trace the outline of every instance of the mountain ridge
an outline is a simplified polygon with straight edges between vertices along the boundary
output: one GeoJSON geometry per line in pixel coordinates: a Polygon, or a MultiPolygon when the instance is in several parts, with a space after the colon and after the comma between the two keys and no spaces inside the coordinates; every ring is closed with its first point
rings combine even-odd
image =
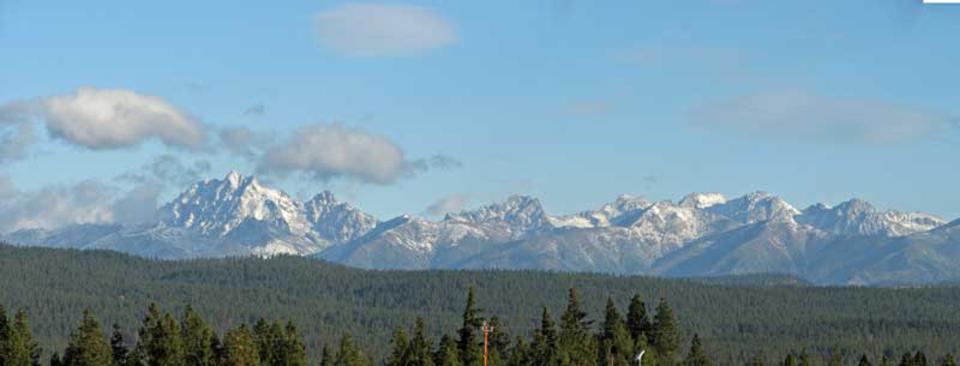
{"type": "Polygon", "coordinates": [[[113,250],[162,259],[286,254],[316,257],[362,268],[386,269],[481,268],[536,269],[672,276],[717,276],[780,272],[824,284],[862,284],[931,282],[948,280],[960,275],[952,266],[960,267],[960,220],[949,222],[934,215],[917,212],[881,211],[861,199],[849,199],[833,207],[818,203],[801,210],[772,193],[755,192],[731,199],[717,193],[691,193],[675,202],[622,195],[596,209],[570,215],[550,216],[535,197],[514,194],[503,201],[447,215],[436,221],[405,215],[383,221],[323,191],[302,202],[281,191],[262,185],[257,178],[232,171],[222,179],[208,179],[195,183],[157,211],[157,222],[128,226],[113,224],[72,226],[54,230],[27,229],[7,234],[2,238],[16,244],[113,250]],[[846,262],[858,263],[858,267],[848,268],[846,262]]]}

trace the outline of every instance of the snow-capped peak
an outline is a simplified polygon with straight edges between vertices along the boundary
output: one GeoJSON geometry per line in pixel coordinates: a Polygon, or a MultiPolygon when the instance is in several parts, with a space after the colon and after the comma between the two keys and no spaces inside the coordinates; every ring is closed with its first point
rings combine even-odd
{"type": "Polygon", "coordinates": [[[684,197],[679,203],[682,206],[693,207],[698,209],[702,209],[728,202],[725,196],[719,193],[693,193],[684,197]]]}
{"type": "Polygon", "coordinates": [[[195,184],[161,209],[161,217],[168,226],[189,228],[204,234],[223,236],[248,219],[268,222],[300,235],[309,228],[300,212],[302,206],[281,191],[261,186],[255,177],[245,177],[235,171],[231,171],[223,180],[214,179],[203,181],[195,184]]]}

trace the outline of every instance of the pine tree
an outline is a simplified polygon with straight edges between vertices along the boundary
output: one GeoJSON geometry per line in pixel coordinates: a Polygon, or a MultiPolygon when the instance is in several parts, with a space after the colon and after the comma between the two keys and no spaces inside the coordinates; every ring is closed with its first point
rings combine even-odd
{"type": "Polygon", "coordinates": [[[307,358],[306,347],[295,325],[289,320],[284,329],[284,349],[281,360],[280,365],[285,366],[307,366],[307,358]]]}
{"type": "Polygon", "coordinates": [[[606,306],[603,327],[599,336],[599,364],[609,366],[629,366],[633,355],[633,343],[626,325],[615,305],[612,298],[608,298],[606,306]]]}
{"type": "Polygon", "coordinates": [[[353,338],[349,333],[345,333],[341,339],[340,349],[336,357],[334,364],[334,366],[369,366],[370,362],[357,346],[353,342],[353,338]]]}
{"type": "Polygon", "coordinates": [[[897,366],[913,366],[914,364],[914,359],[912,355],[908,352],[905,352],[902,356],[900,362],[897,366]]]}
{"type": "Polygon", "coordinates": [[[635,294],[632,298],[628,309],[627,320],[627,324],[631,337],[636,345],[639,342],[641,337],[645,335],[649,332],[651,325],[647,315],[646,306],[640,294],[635,294]]]}
{"type": "Polygon", "coordinates": [[[810,357],[806,349],[801,350],[800,359],[800,366],[812,366],[812,362],[810,357]]]}
{"type": "Polygon", "coordinates": [[[462,327],[458,330],[459,337],[458,348],[462,366],[482,366],[482,351],[479,336],[480,329],[483,323],[483,319],[481,315],[482,309],[476,308],[475,299],[475,290],[471,287],[468,291],[467,303],[464,310],[462,318],[462,327]]]}
{"type": "Polygon", "coordinates": [[[939,364],[941,366],[957,366],[956,358],[953,354],[949,353],[947,353],[944,357],[939,364]]]}
{"type": "Polygon", "coordinates": [[[858,362],[858,366],[872,366],[871,362],[869,360],[866,355],[867,354],[862,354],[861,357],[858,362]]]}
{"type": "Polygon", "coordinates": [[[678,322],[672,310],[663,297],[657,307],[657,312],[654,318],[653,331],[653,347],[657,354],[657,364],[661,366],[676,366],[679,362],[679,356],[680,334],[678,322]]]}
{"type": "Polygon", "coordinates": [[[797,366],[797,362],[793,354],[792,353],[788,353],[783,363],[783,366],[797,366]]]}
{"type": "Polygon", "coordinates": [[[114,323],[112,327],[112,335],[110,340],[111,352],[112,357],[115,366],[128,366],[128,357],[129,351],[126,346],[125,343],[121,328],[118,324],[114,323]]]}
{"type": "Polygon", "coordinates": [[[885,355],[884,355],[881,357],[880,366],[892,366],[891,360],[885,355]]]}
{"type": "MultiPolygon", "coordinates": [[[[762,353],[757,353],[751,359],[748,364],[748,366],[765,366],[765,362],[762,353]]],[[[659,314],[659,309],[658,312],[659,314]]]]}
{"type": "Polygon", "coordinates": [[[30,366],[39,365],[40,349],[38,345],[34,340],[28,324],[25,312],[19,309],[15,314],[13,323],[7,325],[5,345],[3,345],[5,361],[4,366],[30,366]]]}
{"type": "Polygon", "coordinates": [[[226,333],[224,337],[223,354],[224,365],[233,366],[261,366],[260,357],[255,338],[251,330],[244,324],[237,328],[226,333]]]}
{"type": "Polygon", "coordinates": [[[49,366],[62,366],[64,365],[61,357],[58,352],[54,352],[51,357],[49,362],[49,366]]]}
{"type": "Polygon", "coordinates": [[[557,334],[556,326],[548,309],[549,308],[543,307],[540,326],[535,332],[531,351],[533,355],[531,358],[534,366],[546,366],[551,365],[556,358],[557,334]]]}
{"type": "Polygon", "coordinates": [[[66,366],[98,366],[111,365],[113,361],[112,356],[112,352],[108,343],[104,337],[98,320],[87,310],[85,310],[79,325],[71,335],[69,344],[65,352],[62,364],[66,366]]]}
{"type": "Polygon", "coordinates": [[[578,292],[574,287],[569,291],[567,308],[562,317],[557,349],[557,361],[560,366],[591,366],[596,365],[596,346],[589,330],[591,322],[587,320],[587,314],[583,311],[578,292]]]}
{"type": "Polygon", "coordinates": [[[489,320],[488,325],[491,329],[488,335],[488,366],[504,366],[506,361],[504,356],[507,354],[510,343],[509,335],[505,332],[504,328],[501,324],[499,317],[493,316],[489,320]]]}
{"type": "Polygon", "coordinates": [[[834,347],[830,354],[830,356],[828,362],[828,366],[842,366],[842,356],[839,350],[835,347],[834,347]]]}
{"type": "Polygon", "coordinates": [[[322,350],[320,366],[333,366],[335,361],[328,345],[324,343],[322,350]]]}
{"type": "Polygon", "coordinates": [[[511,366],[534,366],[532,350],[523,339],[522,337],[518,336],[515,339],[514,344],[511,346],[509,356],[506,363],[511,366]]]}
{"type": "Polygon", "coordinates": [[[459,351],[456,342],[448,335],[443,335],[439,343],[437,351],[434,355],[434,366],[461,366],[459,351]]]}
{"type": "Polygon", "coordinates": [[[187,306],[180,327],[181,337],[184,350],[185,366],[214,366],[216,362],[216,358],[214,346],[217,342],[215,333],[190,306],[187,306]]]}
{"type": "Polygon", "coordinates": [[[162,314],[156,304],[151,304],[139,331],[139,338],[136,348],[134,358],[148,366],[185,366],[186,358],[185,348],[179,325],[171,313],[162,314]]]}
{"type": "Polygon", "coordinates": [[[714,366],[702,346],[702,344],[698,334],[695,333],[691,341],[691,347],[686,359],[685,364],[687,366],[714,366]]]}
{"type": "Polygon", "coordinates": [[[432,355],[432,343],[428,338],[426,334],[426,326],[423,318],[417,317],[415,322],[414,335],[410,341],[408,349],[409,355],[407,358],[410,366],[434,366],[434,361],[432,355]]]}
{"type": "Polygon", "coordinates": [[[918,350],[915,355],[914,357],[914,361],[913,362],[914,366],[928,366],[927,358],[923,352],[918,350]]]}
{"type": "Polygon", "coordinates": [[[278,322],[269,323],[261,317],[255,325],[253,330],[260,356],[261,364],[265,366],[283,365],[285,342],[283,329],[278,322]]]}
{"type": "Polygon", "coordinates": [[[4,366],[9,358],[9,346],[11,327],[6,311],[2,304],[0,304],[0,366],[4,366]]]}
{"type": "Polygon", "coordinates": [[[387,366],[407,366],[407,359],[409,342],[403,329],[399,327],[394,332],[392,339],[391,338],[392,350],[387,362],[387,366]]]}

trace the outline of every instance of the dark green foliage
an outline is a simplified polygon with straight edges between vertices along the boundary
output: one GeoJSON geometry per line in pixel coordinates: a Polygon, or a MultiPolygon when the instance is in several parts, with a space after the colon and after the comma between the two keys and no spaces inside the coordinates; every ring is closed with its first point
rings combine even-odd
{"type": "MultiPolygon", "coordinates": [[[[713,366],[713,364],[703,348],[703,346],[698,334],[695,333],[691,341],[691,346],[685,362],[685,366],[713,366]]],[[[788,361],[792,362],[792,355],[788,356],[788,361]]],[[[796,366],[795,365],[786,365],[789,366],[796,366]]]]}
{"type": "Polygon", "coordinates": [[[408,350],[409,344],[405,331],[401,328],[397,328],[394,332],[393,338],[391,339],[392,347],[392,351],[387,361],[387,366],[405,366],[408,362],[407,358],[409,354],[408,350]]]}
{"type": "Polygon", "coordinates": [[[631,336],[635,344],[640,341],[640,337],[644,337],[651,327],[647,312],[646,306],[640,294],[635,294],[631,299],[627,316],[627,325],[631,336]]]}
{"type": "Polygon", "coordinates": [[[541,319],[539,328],[535,331],[533,341],[531,347],[532,356],[530,358],[533,366],[544,366],[551,365],[556,359],[557,335],[556,326],[548,309],[544,307],[541,314],[541,319]]]}
{"type": "Polygon", "coordinates": [[[568,293],[568,300],[567,307],[561,318],[560,330],[557,343],[557,354],[556,358],[558,366],[583,366],[596,364],[596,352],[595,339],[591,335],[591,328],[592,322],[587,319],[587,315],[582,306],[578,290],[572,287],[568,293]]]}
{"type": "Polygon", "coordinates": [[[3,309],[0,307],[0,365],[7,366],[32,366],[39,365],[40,349],[38,345],[34,340],[25,313],[22,309],[17,311],[14,316],[12,323],[7,319],[3,309]]]}
{"type": "Polygon", "coordinates": [[[765,362],[764,357],[762,353],[757,353],[751,359],[748,363],[747,366],[765,366],[765,362]]]}
{"type": "Polygon", "coordinates": [[[671,308],[665,299],[661,298],[657,308],[652,327],[652,345],[657,357],[657,365],[662,366],[675,366],[679,364],[679,350],[681,341],[680,328],[676,317],[671,308]]]}
{"type": "Polygon", "coordinates": [[[62,364],[66,366],[100,366],[109,365],[113,363],[112,351],[107,341],[103,335],[99,321],[88,311],[84,311],[81,322],[71,335],[69,344],[63,356],[62,364]]]}
{"type": "Polygon", "coordinates": [[[456,343],[451,336],[445,334],[441,338],[437,351],[434,355],[434,366],[461,366],[459,351],[456,343]]]}
{"type": "Polygon", "coordinates": [[[797,366],[797,362],[796,359],[792,353],[791,353],[786,356],[786,357],[782,365],[785,366],[797,366]]]}
{"type": "MultiPolygon", "coordinates": [[[[743,365],[759,350],[779,361],[789,353],[807,348],[810,353],[805,364],[797,355],[797,366],[825,366],[830,349],[842,349],[845,355],[865,354],[882,366],[885,352],[895,365],[903,352],[910,351],[911,361],[920,347],[938,365],[943,354],[960,351],[960,292],[955,287],[883,288],[755,287],[705,284],[693,281],[643,277],[521,271],[364,271],[304,258],[292,257],[194,260],[169,262],[148,260],[114,253],[43,248],[20,248],[0,245],[0,303],[11,309],[27,309],[34,338],[46,351],[41,358],[47,359],[54,350],[63,353],[79,314],[87,307],[109,324],[118,323],[126,332],[128,346],[137,343],[145,310],[151,302],[176,314],[184,314],[189,303],[217,335],[241,325],[255,323],[261,316],[298,324],[310,364],[319,364],[323,344],[336,345],[340,334],[349,331],[373,360],[384,361],[389,353],[390,329],[409,327],[418,315],[430,320],[426,335],[435,342],[440,335],[462,327],[467,288],[474,287],[476,307],[498,316],[505,332],[524,336],[530,354],[545,352],[547,357],[526,357],[537,366],[548,366],[552,358],[548,341],[536,344],[544,308],[556,315],[563,311],[568,299],[563,295],[571,286],[580,289],[583,310],[601,320],[608,295],[621,305],[639,292],[648,300],[668,296],[683,334],[698,333],[715,365],[743,365]]],[[[655,366],[656,354],[639,339],[634,343],[647,351],[643,366],[655,366]]],[[[628,311],[626,318],[632,338],[636,327],[639,311],[628,311]]],[[[134,346],[129,355],[132,364],[143,359],[134,346]]],[[[212,347],[218,356],[224,353],[222,344],[212,347]]],[[[644,310],[643,315],[651,320],[656,313],[644,310]]],[[[593,339],[599,329],[589,330],[593,339]]],[[[458,333],[451,340],[456,347],[458,333]]],[[[595,363],[597,350],[590,356],[595,363]]]]}
{"type": "Polygon", "coordinates": [[[351,334],[345,333],[341,339],[340,348],[335,359],[334,366],[370,366],[370,362],[357,345],[354,344],[351,334]]]}
{"type": "Polygon", "coordinates": [[[482,351],[480,343],[482,341],[480,333],[483,322],[481,314],[483,310],[476,307],[475,290],[471,286],[468,290],[467,302],[462,315],[462,325],[458,332],[459,336],[458,348],[460,356],[460,361],[462,366],[478,366],[482,365],[482,351]]]}
{"type": "Polygon", "coordinates": [[[872,364],[869,360],[866,354],[862,354],[858,362],[858,366],[872,366],[872,364]]]}
{"type": "Polygon", "coordinates": [[[322,352],[320,366],[333,366],[335,360],[329,346],[325,344],[322,349],[322,352]]]}
{"type": "Polygon", "coordinates": [[[224,336],[223,364],[230,366],[261,366],[260,355],[253,332],[246,325],[242,325],[238,328],[230,331],[224,336]]]}
{"type": "Polygon", "coordinates": [[[214,332],[194,310],[192,306],[188,306],[185,311],[180,327],[182,343],[183,343],[185,363],[186,366],[214,366],[216,363],[216,357],[215,352],[218,341],[214,332]]]}
{"type": "Polygon", "coordinates": [[[121,328],[118,324],[114,323],[112,327],[113,331],[110,339],[111,355],[114,362],[114,366],[128,366],[128,361],[129,349],[127,348],[121,328]]]}
{"type": "Polygon", "coordinates": [[[599,364],[607,366],[629,366],[633,356],[634,343],[630,335],[626,325],[618,310],[612,298],[608,298],[604,315],[603,327],[598,337],[599,347],[599,364]]]}
{"type": "Polygon", "coordinates": [[[407,350],[409,354],[406,365],[409,366],[434,366],[432,351],[433,345],[426,332],[426,326],[422,317],[417,317],[414,328],[414,335],[409,344],[407,350]]]}
{"type": "Polygon", "coordinates": [[[957,366],[956,357],[951,353],[946,354],[941,360],[939,364],[939,366],[957,366]]]}

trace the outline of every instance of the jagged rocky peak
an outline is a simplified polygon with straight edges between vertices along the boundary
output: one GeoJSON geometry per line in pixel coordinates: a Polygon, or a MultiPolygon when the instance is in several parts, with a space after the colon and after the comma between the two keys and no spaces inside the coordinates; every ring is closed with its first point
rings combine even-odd
{"type": "Polygon", "coordinates": [[[810,225],[822,230],[843,235],[869,235],[902,236],[924,231],[930,230],[946,223],[946,221],[936,216],[923,213],[890,211],[881,212],[868,202],[857,198],[853,198],[834,207],[821,204],[811,206],[804,210],[802,215],[797,217],[798,222],[810,225]]]}
{"type": "Polygon", "coordinates": [[[502,223],[516,228],[525,230],[541,228],[549,224],[549,220],[543,209],[539,200],[530,196],[520,195],[511,195],[504,202],[485,206],[473,211],[467,211],[452,215],[448,215],[447,219],[453,221],[459,221],[477,224],[492,223],[502,223]]]}
{"type": "Polygon", "coordinates": [[[721,204],[717,204],[706,208],[707,211],[725,216],[735,221],[747,224],[772,220],[792,221],[794,216],[800,214],[800,211],[795,208],[780,197],[761,191],[757,191],[726,202],[721,204]]]}
{"type": "Polygon", "coordinates": [[[345,242],[361,236],[368,232],[378,225],[379,220],[346,203],[339,202],[330,191],[323,191],[304,203],[304,208],[307,221],[311,223],[314,230],[321,236],[335,242],[345,242]]]}
{"type": "Polygon", "coordinates": [[[245,177],[236,171],[230,171],[223,180],[212,179],[197,183],[181,194],[173,201],[161,208],[162,221],[169,226],[189,228],[196,230],[203,234],[224,235],[248,219],[270,222],[292,232],[302,233],[306,228],[305,222],[299,214],[300,208],[298,203],[281,191],[261,186],[254,176],[245,177]]]}
{"type": "Polygon", "coordinates": [[[726,203],[727,199],[725,196],[719,193],[693,193],[684,197],[680,200],[679,205],[687,207],[692,207],[698,209],[702,209],[717,205],[726,203]]]}

